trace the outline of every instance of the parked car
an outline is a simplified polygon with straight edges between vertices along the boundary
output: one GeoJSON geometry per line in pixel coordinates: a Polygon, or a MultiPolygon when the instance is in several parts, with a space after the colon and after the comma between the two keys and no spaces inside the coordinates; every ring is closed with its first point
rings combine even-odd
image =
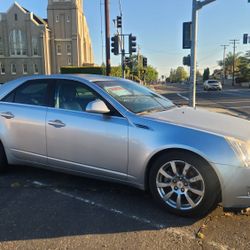
{"type": "Polygon", "coordinates": [[[144,190],[149,189],[156,201],[168,211],[183,216],[200,216],[206,214],[220,201],[225,208],[244,208],[250,206],[250,125],[249,121],[238,118],[187,107],[177,107],[171,101],[156,93],[134,82],[122,79],[92,75],[53,75],[51,76],[32,76],[12,81],[3,85],[0,89],[0,164],[2,171],[7,164],[28,165],[88,176],[96,178],[124,183],[144,190]]]}
{"type": "Polygon", "coordinates": [[[220,91],[222,90],[222,86],[221,82],[220,82],[216,80],[207,80],[206,82],[205,80],[203,87],[204,85],[204,90],[220,90],[220,91]]]}

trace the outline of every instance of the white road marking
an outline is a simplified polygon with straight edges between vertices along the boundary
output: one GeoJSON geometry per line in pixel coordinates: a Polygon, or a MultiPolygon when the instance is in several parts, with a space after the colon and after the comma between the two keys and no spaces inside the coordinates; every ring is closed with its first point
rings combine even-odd
{"type": "MultiPolygon", "coordinates": [[[[137,221],[141,223],[147,224],[159,230],[162,229],[169,233],[174,234],[178,236],[184,237],[190,240],[197,240],[195,236],[183,230],[177,228],[169,227],[167,225],[155,223],[148,219],[131,214],[129,214],[123,211],[116,209],[108,207],[100,203],[78,196],[73,195],[73,194],[54,188],[52,188],[48,185],[44,183],[37,181],[33,181],[32,184],[33,184],[40,187],[47,187],[52,189],[50,190],[66,197],[80,201],[88,205],[94,206],[98,208],[104,209],[106,211],[114,213],[137,221]]],[[[208,241],[210,242],[205,242],[212,247],[219,249],[225,250],[230,249],[229,246],[218,243],[213,241],[208,241]]]]}
{"type": "Polygon", "coordinates": [[[183,94],[177,93],[177,95],[187,101],[189,101],[189,97],[188,99],[187,97],[182,95],[183,94]]]}

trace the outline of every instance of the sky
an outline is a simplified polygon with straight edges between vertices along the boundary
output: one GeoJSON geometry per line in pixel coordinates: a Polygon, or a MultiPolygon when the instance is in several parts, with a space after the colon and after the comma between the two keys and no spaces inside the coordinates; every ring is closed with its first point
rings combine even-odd
{"type": "MultiPolygon", "coordinates": [[[[129,34],[131,33],[137,37],[137,43],[140,48],[140,53],[148,58],[148,63],[157,69],[160,76],[164,75],[168,76],[171,68],[176,68],[182,65],[182,58],[190,53],[190,50],[182,50],[182,22],[191,21],[192,0],[120,0],[122,5],[124,33],[129,34]]],[[[230,45],[227,49],[227,52],[233,51],[233,47],[230,43],[230,39],[239,39],[236,51],[244,53],[250,49],[250,44],[243,46],[243,33],[250,33],[250,3],[246,0],[217,0],[199,11],[198,51],[198,68],[202,73],[205,67],[210,67],[210,72],[219,67],[217,62],[223,58],[223,48],[220,46],[225,44],[230,45]]],[[[105,48],[102,48],[105,33],[104,24],[104,8],[103,4],[104,0],[83,0],[84,10],[88,23],[94,51],[95,63],[100,65],[105,59],[105,48]]],[[[47,0],[16,0],[19,4],[43,18],[47,17],[47,0]]],[[[110,0],[111,36],[116,32],[112,21],[120,13],[119,0],[110,0]]],[[[0,0],[0,12],[5,12],[15,2],[12,0],[0,0]]],[[[112,55],[111,60],[112,65],[118,65],[121,57],[112,55]]]]}

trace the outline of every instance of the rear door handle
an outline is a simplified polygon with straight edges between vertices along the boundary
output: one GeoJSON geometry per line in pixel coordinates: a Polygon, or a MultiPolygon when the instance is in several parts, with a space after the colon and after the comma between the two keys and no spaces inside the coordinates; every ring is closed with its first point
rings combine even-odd
{"type": "Polygon", "coordinates": [[[58,120],[52,120],[48,122],[48,124],[57,128],[64,127],[66,126],[62,121],[58,120]]]}
{"type": "Polygon", "coordinates": [[[15,117],[11,112],[4,112],[0,114],[2,115],[1,116],[7,119],[11,119],[15,117]]]}

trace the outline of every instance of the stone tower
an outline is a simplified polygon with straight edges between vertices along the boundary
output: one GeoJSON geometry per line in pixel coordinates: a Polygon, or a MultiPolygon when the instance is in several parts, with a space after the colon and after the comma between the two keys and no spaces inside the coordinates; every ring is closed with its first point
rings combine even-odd
{"type": "Polygon", "coordinates": [[[51,47],[52,69],[52,73],[60,73],[60,66],[81,66],[91,64],[93,64],[93,55],[91,41],[90,37],[87,23],[83,11],[83,0],[48,0],[48,25],[51,31],[51,47]]]}

